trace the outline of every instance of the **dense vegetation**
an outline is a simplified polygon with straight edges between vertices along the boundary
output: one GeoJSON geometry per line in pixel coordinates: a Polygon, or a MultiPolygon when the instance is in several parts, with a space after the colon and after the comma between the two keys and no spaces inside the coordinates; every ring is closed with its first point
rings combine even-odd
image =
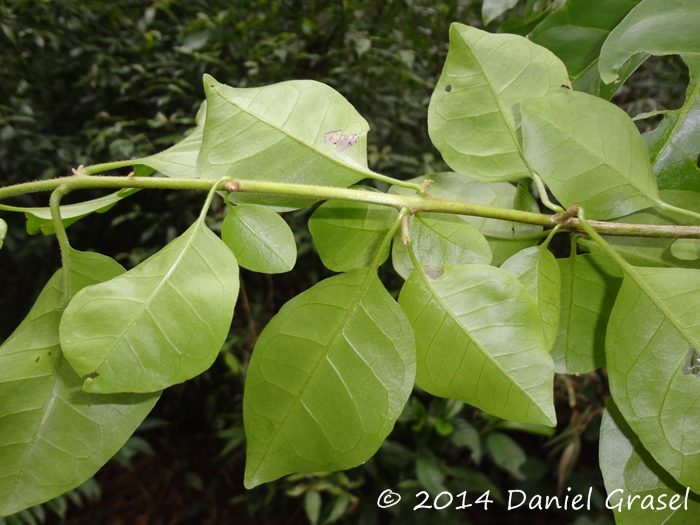
{"type": "MultiPolygon", "coordinates": [[[[130,3],[72,2],[15,2],[1,6],[0,17],[5,39],[0,67],[0,167],[5,185],[27,180],[67,175],[73,167],[118,159],[147,157],[178,141],[191,130],[202,98],[201,79],[204,72],[233,87],[256,87],[291,79],[315,79],[336,88],[369,122],[368,167],[402,180],[448,169],[430,141],[425,123],[429,98],[438,80],[447,51],[447,34],[452,21],[483,27],[480,2],[269,2],[163,2],[144,7],[130,3]]],[[[558,429],[501,420],[460,402],[434,397],[416,388],[387,441],[372,460],[346,473],[295,475],[244,493],[241,485],[244,451],[241,409],[245,371],[260,330],[287,300],[333,273],[321,265],[305,223],[313,208],[284,214],[294,233],[299,255],[294,272],[273,277],[244,271],[234,324],[216,365],[196,380],[169,389],[137,433],[98,478],[103,488],[103,505],[88,512],[82,522],[104,520],[104,514],[118,515],[126,522],[158,516],[175,522],[218,523],[266,520],[273,522],[343,519],[350,523],[378,523],[392,515],[377,509],[376,498],[387,487],[408,494],[491,490],[492,498],[502,502],[508,489],[520,488],[530,493],[554,494],[568,486],[581,494],[594,487],[594,507],[589,513],[538,513],[534,520],[581,524],[611,522],[601,505],[605,494],[597,461],[598,428],[608,392],[606,372],[600,370],[579,376],[557,376],[553,385],[558,429]],[[136,478],[152,472],[143,487],[150,494],[145,502],[130,492],[127,470],[135,467],[136,478]],[[127,506],[118,491],[142,504],[127,506]]],[[[75,224],[69,230],[74,247],[105,253],[131,269],[187,229],[199,213],[202,195],[187,192],[142,192],[115,208],[75,224]]],[[[3,339],[16,327],[61,259],[52,237],[27,236],[20,216],[7,215],[9,230],[0,254],[3,317],[0,332],[3,339]]],[[[624,87],[616,100],[632,113],[680,106],[686,80],[681,60],[667,64],[649,62],[624,87]]],[[[530,2],[513,10],[501,30],[527,34],[556,14],[558,5],[530,2]]],[[[408,505],[393,509],[395,521],[405,523],[435,519],[433,512],[413,513],[408,505]]],[[[475,523],[519,518],[498,508],[469,515],[475,523]]],[[[383,281],[392,294],[399,290],[402,281],[387,265],[380,270],[383,281]]],[[[226,207],[221,205],[210,212],[210,228],[220,231],[226,207]]],[[[568,255],[569,241],[554,239],[551,248],[559,257],[568,255]]],[[[488,2],[502,7],[487,27],[496,31],[508,2],[488,2]]],[[[40,195],[18,199],[16,205],[47,205],[40,195]]],[[[91,484],[72,496],[95,496],[91,484]]],[[[464,519],[459,513],[445,514],[443,521],[464,519]]],[[[66,498],[53,504],[62,514],[66,498]]],[[[78,510],[67,512],[79,523],[78,510]]]]}

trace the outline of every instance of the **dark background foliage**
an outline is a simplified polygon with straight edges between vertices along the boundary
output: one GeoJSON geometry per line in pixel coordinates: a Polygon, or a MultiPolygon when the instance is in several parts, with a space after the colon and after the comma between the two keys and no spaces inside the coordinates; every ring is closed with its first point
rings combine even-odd
{"type": "MultiPolygon", "coordinates": [[[[0,2],[0,180],[2,184],[68,175],[78,165],[141,157],[163,150],[187,135],[203,96],[201,77],[205,72],[230,85],[247,88],[293,79],[314,79],[328,84],[344,95],[370,123],[369,160],[370,168],[401,179],[446,169],[427,136],[426,116],[429,98],[446,54],[449,23],[456,21],[481,27],[480,1],[386,0],[283,0],[81,1],[17,0],[0,2]]],[[[247,492],[242,487],[244,452],[241,407],[245,368],[259,331],[285,301],[330,273],[320,265],[305,225],[309,209],[284,215],[294,230],[300,255],[293,273],[273,277],[242,271],[242,290],[229,338],[215,367],[198,378],[168,390],[146,422],[118,455],[96,477],[102,496],[93,483],[48,506],[66,517],[63,523],[196,524],[341,522],[346,523],[422,523],[438,519],[443,523],[521,523],[524,515],[532,523],[608,524],[613,519],[601,509],[604,493],[597,463],[597,429],[607,393],[607,380],[601,371],[581,377],[557,377],[555,397],[560,424],[555,435],[536,427],[509,424],[452,401],[437,399],[416,390],[388,441],[371,461],[348,472],[293,476],[247,492]],[[489,488],[493,500],[517,487],[533,494],[566,494],[566,488],[583,493],[593,488],[591,512],[518,513],[495,503],[488,510],[412,512],[417,491],[468,491],[470,502],[489,488]],[[390,512],[377,510],[377,496],[388,487],[403,493],[405,499],[390,512]]],[[[100,251],[131,268],[186,229],[198,212],[204,195],[189,192],[139,193],[110,211],[74,224],[68,233],[76,248],[100,251]]],[[[44,283],[59,264],[58,249],[53,237],[27,236],[21,215],[6,216],[10,230],[0,257],[0,339],[4,339],[22,319],[44,283]]],[[[680,61],[649,61],[615,99],[631,113],[681,105],[687,78],[680,61]]],[[[389,290],[398,290],[401,281],[388,267],[381,272],[389,290]]],[[[18,198],[17,204],[47,205],[48,195],[18,198]]],[[[210,217],[215,231],[225,211],[219,202],[210,217]]],[[[41,522],[44,510],[36,509],[30,515],[41,522]]],[[[45,520],[60,520],[50,511],[45,520]]]]}

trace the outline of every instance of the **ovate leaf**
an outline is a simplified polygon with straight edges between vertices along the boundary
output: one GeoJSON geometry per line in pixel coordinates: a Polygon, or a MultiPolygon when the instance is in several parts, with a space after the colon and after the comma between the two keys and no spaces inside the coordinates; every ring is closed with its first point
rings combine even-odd
{"type": "Polygon", "coordinates": [[[683,108],[666,112],[664,118],[656,129],[644,135],[651,157],[653,169],[660,189],[673,189],[700,192],[700,169],[698,162],[700,155],[700,55],[683,54],[682,58],[689,67],[690,79],[683,108]]]}
{"type": "Polygon", "coordinates": [[[526,156],[531,165],[547,184],[556,198],[567,208],[575,204],[583,206],[590,217],[603,220],[623,216],[654,205],[659,198],[646,147],[634,124],[624,111],[611,103],[585,93],[567,92],[523,101],[523,144],[526,156]]]}
{"type": "Polygon", "coordinates": [[[682,260],[694,261],[700,259],[700,239],[676,239],[671,245],[670,250],[673,256],[682,260]]]}
{"type": "Polygon", "coordinates": [[[695,349],[700,347],[700,270],[672,268],[643,268],[628,266],[625,270],[625,276],[609,320],[606,341],[606,354],[611,393],[624,418],[656,461],[680,483],[696,491],[700,490],[700,437],[697,407],[700,402],[700,379],[695,372],[694,363],[695,349]]]}
{"type": "MultiPolygon", "coordinates": [[[[530,195],[508,183],[488,183],[474,180],[456,173],[446,172],[432,174],[411,179],[415,183],[420,184],[427,178],[433,181],[428,188],[428,193],[435,198],[465,202],[482,205],[513,209],[523,209],[536,204],[530,195]]],[[[473,216],[459,216],[464,220],[476,228],[487,240],[493,252],[491,264],[498,266],[509,257],[520,250],[536,244],[543,229],[539,226],[473,216]]],[[[406,195],[412,194],[411,190],[392,186],[390,193],[406,195]]],[[[536,211],[532,207],[524,211],[536,211]]]]}
{"type": "MultiPolygon", "coordinates": [[[[367,166],[366,143],[368,124],[344,97],[327,85],[308,80],[283,82],[260,88],[233,88],[219,83],[205,74],[204,83],[207,100],[207,114],[202,147],[197,164],[201,177],[217,179],[226,176],[237,178],[292,183],[347,187],[372,174],[367,166]]],[[[285,199],[293,204],[300,199],[285,199]]]]}
{"type": "Polygon", "coordinates": [[[516,277],[534,297],[540,310],[544,336],[547,348],[551,349],[557,335],[560,317],[561,299],[561,278],[556,259],[546,246],[529,247],[519,252],[504,262],[501,269],[516,277]]]}
{"type": "Polygon", "coordinates": [[[685,509],[686,489],[670,476],[650,455],[624,420],[611,398],[603,415],[600,432],[600,466],[607,491],[610,497],[609,505],[614,509],[616,525],[693,525],[697,520],[697,516],[700,511],[700,496],[690,492],[685,509]],[[632,505],[627,506],[632,497],[632,505]]]}
{"type": "MultiPolygon", "coordinates": [[[[491,260],[491,249],[485,237],[462,217],[448,214],[434,213],[418,213],[411,218],[410,231],[412,246],[417,259],[420,263],[432,266],[478,264],[489,264],[491,260]]],[[[392,250],[392,260],[394,268],[404,279],[408,278],[413,266],[406,247],[398,234],[394,242],[392,250]]]]}
{"type": "MultiPolygon", "coordinates": [[[[530,40],[547,48],[562,60],[566,66],[574,89],[599,96],[603,85],[597,68],[600,51],[608,35],[641,0],[568,0],[564,5],[553,12],[536,27],[529,36],[530,40]]],[[[614,91],[604,98],[610,99],[614,91]]],[[[616,83],[615,90],[622,84],[616,83]]]]}
{"type": "Polygon", "coordinates": [[[557,259],[561,275],[561,313],[558,333],[551,353],[557,373],[585,374],[603,366],[605,362],[605,336],[609,316],[622,280],[622,270],[608,257],[596,254],[577,255],[574,248],[569,258],[557,259]]]}
{"type": "Polygon", "coordinates": [[[222,239],[235,255],[238,262],[241,266],[250,270],[270,274],[287,272],[292,269],[296,261],[297,251],[293,233],[285,220],[272,210],[263,206],[248,204],[242,204],[231,210],[224,220],[221,233],[222,239]]]}
{"type": "MultiPolygon", "coordinates": [[[[81,392],[82,381],[63,357],[59,343],[59,324],[62,312],[61,270],[47,283],[26,318],[0,348],[0,499],[0,515],[8,515],[55,497],[79,485],[89,478],[118,451],[156,403],[160,393],[97,395],[81,392]]],[[[71,250],[70,291],[72,295],[83,287],[110,279],[123,273],[124,269],[113,260],[95,253],[82,253],[71,250]]]]}
{"type": "MultiPolygon", "coordinates": [[[[380,247],[381,243],[397,216],[395,209],[384,206],[355,202],[329,201],[319,207],[309,219],[308,226],[322,262],[329,269],[340,272],[369,266],[380,247]]],[[[384,256],[383,261],[388,255],[388,251],[384,256]]]]}
{"type": "Polygon", "coordinates": [[[492,34],[457,23],[450,27],[450,47],[443,71],[431,98],[428,115],[428,126],[431,139],[451,169],[475,179],[492,182],[513,180],[531,176],[531,171],[524,159],[519,138],[520,115],[518,103],[524,98],[538,97],[561,90],[561,84],[569,83],[565,66],[554,54],[520,36],[504,34],[492,34]]]}
{"type": "Polygon", "coordinates": [[[505,271],[490,266],[470,265],[458,267],[445,266],[440,272],[431,267],[415,268],[402,288],[399,303],[407,314],[416,335],[417,363],[416,384],[431,394],[461,400],[496,416],[517,421],[527,421],[551,425],[556,423],[552,401],[553,365],[543,334],[540,313],[534,299],[521,283],[505,271]]]}
{"type": "Polygon", "coordinates": [[[184,233],[151,257],[123,275],[104,283],[88,287],[78,293],[68,306],[61,322],[61,345],[69,362],[81,377],[86,378],[84,390],[88,392],[152,392],[189,379],[205,371],[215,360],[227,335],[239,288],[238,267],[233,252],[206,227],[202,217],[184,233]]]}
{"type": "Polygon", "coordinates": [[[700,40],[697,35],[697,30],[700,25],[700,4],[695,0],[644,0],[631,11],[628,15],[611,33],[602,47],[599,65],[600,74],[604,82],[609,83],[617,80],[619,68],[633,55],[640,53],[659,55],[690,53],[696,54],[700,53],[700,40]]]}
{"type": "Polygon", "coordinates": [[[244,423],[248,442],[245,483],[249,488],[293,472],[339,470],[357,466],[372,456],[392,429],[410,394],[415,376],[415,350],[413,332],[404,314],[371,269],[360,269],[324,280],[288,302],[264,329],[255,347],[247,373],[244,397],[244,423]]]}

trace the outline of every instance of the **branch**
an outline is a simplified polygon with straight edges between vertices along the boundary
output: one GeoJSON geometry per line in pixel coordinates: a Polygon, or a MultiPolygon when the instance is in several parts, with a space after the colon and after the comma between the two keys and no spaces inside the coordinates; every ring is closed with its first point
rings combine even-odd
{"type": "MultiPolygon", "coordinates": [[[[562,230],[585,233],[585,229],[575,217],[578,207],[573,207],[559,214],[543,214],[434,198],[429,195],[414,195],[406,196],[338,187],[305,185],[249,180],[231,180],[223,184],[224,191],[270,195],[303,197],[320,200],[342,200],[389,206],[397,209],[408,208],[411,213],[424,212],[435,212],[473,216],[537,225],[549,228],[559,225],[562,230]]],[[[111,189],[132,188],[194,190],[208,191],[221,182],[211,179],[180,179],[161,177],[88,176],[79,172],[73,176],[19,184],[0,189],[0,199],[31,193],[54,190],[62,185],[69,191],[100,188],[111,189]]],[[[597,221],[588,221],[591,227],[601,234],[606,235],[640,237],[693,238],[700,239],[700,226],[631,224],[597,221]]]]}

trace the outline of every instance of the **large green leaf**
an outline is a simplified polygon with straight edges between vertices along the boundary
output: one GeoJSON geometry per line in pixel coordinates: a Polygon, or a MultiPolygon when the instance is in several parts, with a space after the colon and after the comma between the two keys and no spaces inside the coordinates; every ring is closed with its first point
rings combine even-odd
{"type": "MultiPolygon", "coordinates": [[[[369,266],[378,249],[397,216],[397,211],[389,207],[356,202],[336,201],[328,201],[319,207],[309,219],[308,226],[323,264],[331,270],[340,272],[369,266]]],[[[387,251],[382,261],[389,255],[387,251]]]]}
{"type": "MultiPolygon", "coordinates": [[[[700,268],[700,262],[681,259],[675,256],[672,249],[674,239],[668,238],[606,236],[605,239],[629,262],[638,266],[656,266],[700,268]]],[[[655,208],[651,208],[619,219],[620,222],[634,224],[681,225],[698,225],[697,219],[672,211],[655,208]]],[[[688,191],[664,190],[659,193],[662,199],[670,204],[696,212],[700,212],[700,194],[688,191]]]]}
{"type": "MultiPolygon", "coordinates": [[[[160,393],[97,395],[81,392],[82,381],[63,357],[59,343],[59,324],[62,313],[61,270],[46,284],[26,318],[0,348],[0,515],[8,515],[57,496],[79,485],[91,476],[119,450],[157,401],[160,393]]],[[[111,279],[125,271],[113,260],[95,253],[82,253],[71,250],[70,290],[71,296],[85,286],[111,279]]]]}
{"type": "MultiPolygon", "coordinates": [[[[474,180],[456,173],[445,172],[427,175],[415,178],[410,181],[419,184],[427,178],[433,181],[428,188],[428,193],[433,197],[495,207],[520,209],[529,205],[537,206],[531,196],[525,195],[511,184],[503,182],[499,183],[488,183],[474,180]],[[526,206],[520,206],[524,201],[526,206]]],[[[493,252],[491,264],[498,266],[509,257],[523,249],[536,244],[543,229],[539,226],[473,216],[459,216],[473,226],[486,237],[493,252]]],[[[393,186],[389,192],[404,195],[412,194],[410,189],[393,186]]],[[[531,207],[528,211],[540,211],[531,207]]]]}
{"type": "Polygon", "coordinates": [[[513,180],[531,176],[531,171],[523,156],[519,138],[520,115],[518,103],[524,98],[537,97],[562,90],[561,85],[569,83],[565,66],[553,53],[517,35],[491,34],[455,22],[450,29],[450,47],[443,71],[431,98],[428,114],[428,126],[431,139],[451,169],[475,179],[492,182],[513,180]]]}
{"type": "Polygon", "coordinates": [[[696,491],[700,490],[700,434],[699,429],[700,377],[687,366],[694,358],[696,348],[700,348],[700,270],[672,268],[641,268],[627,265],[623,282],[609,320],[606,341],[606,357],[611,393],[624,418],[656,461],[682,484],[696,491]]]}
{"type": "Polygon", "coordinates": [[[700,192],[700,169],[698,162],[700,155],[700,55],[683,54],[682,58],[689,67],[690,79],[683,107],[678,110],[666,112],[664,118],[655,130],[644,135],[648,147],[651,155],[652,165],[660,189],[674,189],[700,192]]]}
{"type": "Polygon", "coordinates": [[[551,425],[556,425],[553,403],[553,363],[544,339],[539,309],[534,299],[521,283],[508,273],[492,266],[469,265],[457,267],[425,267],[415,268],[402,288],[399,303],[407,314],[416,335],[417,365],[416,384],[431,394],[461,400],[499,417],[516,421],[526,421],[551,425]]]}
{"type": "MultiPolygon", "coordinates": [[[[197,164],[201,177],[217,179],[226,176],[237,178],[292,183],[347,187],[372,174],[367,166],[366,147],[368,124],[344,97],[327,85],[308,80],[283,82],[260,88],[233,88],[219,83],[205,74],[204,83],[207,100],[207,114],[202,147],[197,164]]],[[[267,199],[265,203],[308,203],[308,199],[285,199],[278,201],[267,199]]]]}
{"type": "MultiPolygon", "coordinates": [[[[529,36],[530,40],[547,48],[560,58],[566,66],[574,89],[587,92],[594,95],[599,95],[603,86],[597,67],[600,51],[607,36],[640,0],[568,0],[563,6],[553,12],[536,27],[529,36]]],[[[622,84],[614,84],[616,90],[622,84]]],[[[610,98],[614,92],[604,98],[610,98]]]]}
{"type": "Polygon", "coordinates": [[[644,448],[639,439],[629,427],[612,400],[609,400],[607,408],[603,415],[600,431],[600,466],[607,491],[610,497],[609,506],[614,509],[616,525],[694,525],[700,512],[700,497],[693,493],[688,494],[687,509],[685,505],[686,489],[671,477],[651,456],[644,448]],[[674,509],[669,507],[672,500],[674,509]]]}
{"type": "MultiPolygon", "coordinates": [[[[432,266],[451,265],[456,266],[470,264],[490,264],[492,256],[491,249],[485,237],[462,217],[454,215],[437,213],[417,213],[411,218],[410,227],[410,234],[413,250],[418,261],[423,264],[432,266]]],[[[392,253],[392,262],[394,268],[404,279],[408,278],[413,266],[407,249],[398,234],[393,244],[392,253]]]]}
{"type": "Polygon", "coordinates": [[[525,154],[531,165],[547,184],[556,198],[567,208],[575,204],[584,206],[590,218],[603,220],[623,216],[654,205],[659,199],[658,191],[645,144],[634,124],[624,111],[605,100],[581,92],[565,92],[522,102],[523,117],[522,128],[525,154]]]}
{"type": "Polygon", "coordinates": [[[520,0],[484,0],[482,7],[482,16],[484,25],[487,25],[494,20],[499,17],[508,10],[514,7],[520,0]]]}
{"type": "Polygon", "coordinates": [[[578,255],[574,246],[570,257],[557,259],[561,276],[561,313],[558,333],[551,353],[557,373],[582,374],[590,372],[605,365],[605,337],[608,319],[622,280],[622,272],[616,264],[606,256],[591,254],[578,255]]]}
{"type": "Polygon", "coordinates": [[[205,371],[215,360],[228,333],[239,286],[238,267],[233,252],[205,226],[203,214],[188,230],[151,257],[123,275],[104,283],[82,289],[71,302],[63,315],[60,331],[62,348],[69,362],[85,381],[84,390],[88,392],[152,392],[189,379],[205,371]]]}
{"type": "Polygon", "coordinates": [[[290,271],[296,262],[297,251],[293,232],[283,218],[273,211],[266,207],[250,204],[243,204],[235,207],[225,218],[221,230],[222,239],[233,252],[240,266],[254,271],[272,274],[290,271]]]}
{"type": "Polygon", "coordinates": [[[514,255],[504,262],[501,269],[516,277],[534,297],[540,310],[543,329],[547,349],[551,349],[557,336],[560,319],[561,301],[561,279],[559,267],[555,258],[545,245],[525,249],[514,255]]]}
{"type": "Polygon", "coordinates": [[[413,333],[405,315],[381,284],[373,269],[360,269],[324,280],[288,302],[264,329],[255,347],[247,373],[244,397],[244,420],[248,443],[245,483],[249,488],[293,472],[347,469],[361,464],[372,456],[392,429],[410,394],[415,376],[415,350],[413,333]]]}
{"type": "Polygon", "coordinates": [[[611,33],[603,45],[600,56],[599,71],[604,82],[610,83],[618,79],[618,70],[632,56],[639,53],[662,55],[690,53],[700,54],[700,38],[698,38],[698,27],[700,27],[700,4],[695,0],[642,0],[611,33]]]}

